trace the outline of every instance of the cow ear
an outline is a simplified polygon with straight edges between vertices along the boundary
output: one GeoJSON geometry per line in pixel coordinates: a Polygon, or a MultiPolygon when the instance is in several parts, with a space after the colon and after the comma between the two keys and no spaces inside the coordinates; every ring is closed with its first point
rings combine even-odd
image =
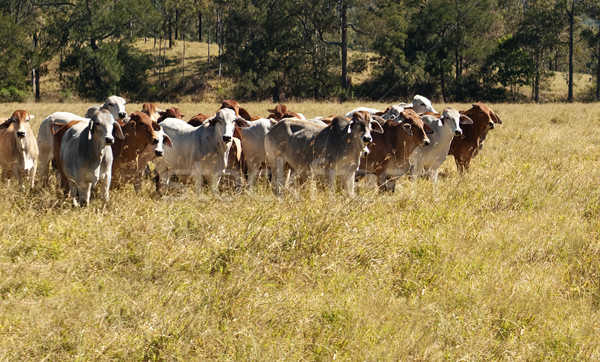
{"type": "Polygon", "coordinates": [[[28,118],[27,116],[26,121],[29,121],[35,118],[35,116],[33,115],[28,115],[28,118]]]}
{"type": "Polygon", "coordinates": [[[8,128],[14,121],[11,116],[11,118],[8,118],[4,123],[0,124],[0,130],[3,130],[8,128]]]}
{"type": "Polygon", "coordinates": [[[406,132],[411,138],[413,134],[412,130],[412,126],[408,123],[402,123],[402,126],[405,132],[406,132]]]}
{"type": "Polygon", "coordinates": [[[242,152],[242,147],[240,139],[236,138],[238,137],[233,137],[232,139],[235,144],[236,148],[236,157],[238,162],[240,161],[242,152]]]}
{"type": "Polygon", "coordinates": [[[271,126],[273,126],[278,123],[278,121],[272,118],[269,118],[269,119],[271,126]]]}
{"type": "Polygon", "coordinates": [[[171,140],[169,136],[165,134],[164,133],[163,139],[163,143],[165,146],[172,147],[173,145],[171,140]]]}
{"type": "Polygon", "coordinates": [[[461,115],[460,118],[460,124],[473,124],[473,123],[472,119],[465,115],[461,115]]]}
{"type": "Polygon", "coordinates": [[[434,130],[426,123],[424,123],[423,126],[423,128],[426,134],[433,134],[434,132],[434,130]]]}
{"type": "Polygon", "coordinates": [[[371,128],[371,129],[373,132],[380,133],[380,134],[384,133],[384,131],[379,122],[371,120],[373,121],[370,122],[371,128]]]}
{"type": "Polygon", "coordinates": [[[491,112],[491,116],[494,121],[494,123],[501,124],[502,124],[502,122],[500,118],[493,112],[491,112]]]}
{"type": "Polygon", "coordinates": [[[352,126],[354,121],[351,120],[348,124],[347,127],[347,132],[349,135],[352,131],[352,126]]]}
{"type": "Polygon", "coordinates": [[[115,137],[122,140],[124,139],[124,135],[120,125],[119,126],[118,122],[114,121],[113,126],[113,133],[115,137]]]}
{"type": "Polygon", "coordinates": [[[235,119],[235,125],[239,127],[249,127],[250,125],[244,118],[240,117],[239,117],[235,119]]]}

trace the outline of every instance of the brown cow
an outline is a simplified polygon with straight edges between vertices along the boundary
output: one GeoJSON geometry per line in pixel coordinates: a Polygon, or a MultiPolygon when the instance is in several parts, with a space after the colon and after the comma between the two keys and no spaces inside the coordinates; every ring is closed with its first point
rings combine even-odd
{"type": "Polygon", "coordinates": [[[176,118],[181,119],[185,116],[179,108],[175,107],[171,107],[164,110],[166,111],[159,112],[159,118],[157,119],[157,123],[161,123],[164,119],[169,118],[176,118]]]}
{"type": "Polygon", "coordinates": [[[153,121],[157,122],[160,116],[160,112],[164,111],[157,107],[157,104],[152,102],[150,103],[144,103],[142,106],[142,112],[148,115],[152,121],[153,121]]]}
{"type": "Polygon", "coordinates": [[[228,99],[229,100],[224,100],[222,101],[222,105],[220,109],[227,108],[231,109],[235,111],[236,116],[239,116],[243,118],[247,121],[253,121],[259,119],[259,117],[253,116],[250,115],[248,111],[243,108],[241,108],[238,102],[234,100],[228,99]]]}
{"type": "Polygon", "coordinates": [[[268,111],[272,113],[267,117],[276,120],[274,121],[279,121],[284,118],[293,118],[302,119],[306,118],[303,115],[293,112],[288,109],[287,110],[287,106],[283,104],[279,104],[273,109],[268,109],[268,111]]]}
{"type": "Polygon", "coordinates": [[[384,120],[380,117],[374,116],[374,118],[380,122],[384,131],[382,134],[372,134],[374,140],[368,146],[370,152],[366,157],[362,157],[359,169],[359,173],[376,173],[379,189],[393,191],[395,187],[395,182],[393,178],[403,175],[408,171],[410,166],[409,157],[415,148],[420,145],[425,146],[429,145],[430,141],[427,134],[432,132],[431,128],[423,122],[419,116],[411,109],[404,109],[400,114],[398,120],[384,120]]]}
{"type": "Polygon", "coordinates": [[[495,124],[502,124],[501,119],[483,103],[474,103],[472,108],[466,111],[459,112],[469,117],[474,123],[461,126],[463,133],[463,137],[455,137],[452,141],[448,154],[454,156],[458,171],[461,173],[469,169],[471,159],[477,155],[479,151],[483,148],[483,144],[489,130],[494,128],[495,124]]]}
{"type": "Polygon", "coordinates": [[[195,127],[202,125],[202,124],[206,119],[210,118],[210,116],[200,113],[199,113],[190,118],[187,123],[195,127]]]}
{"type": "Polygon", "coordinates": [[[159,135],[160,127],[157,122],[153,122],[148,115],[139,111],[130,114],[130,121],[121,125],[124,136],[123,140],[116,139],[112,147],[114,160],[112,164],[112,186],[119,187],[128,182],[134,181],[134,187],[138,192],[141,187],[142,174],[146,164],[140,165],[138,159],[147,147],[159,144],[159,135]]]}
{"type": "Polygon", "coordinates": [[[8,179],[13,176],[20,182],[23,176],[29,179],[32,188],[34,185],[39,153],[37,142],[29,123],[34,116],[29,114],[24,110],[17,110],[6,120],[0,126],[0,165],[2,169],[3,178],[8,179]]]}

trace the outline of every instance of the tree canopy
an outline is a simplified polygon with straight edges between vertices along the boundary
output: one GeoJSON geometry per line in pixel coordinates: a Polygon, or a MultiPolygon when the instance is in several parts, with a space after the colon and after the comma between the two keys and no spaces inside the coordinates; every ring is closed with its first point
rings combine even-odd
{"type": "MultiPolygon", "coordinates": [[[[545,79],[555,71],[589,73],[595,80],[595,90],[575,97],[600,98],[600,46],[598,5],[592,1],[540,0],[452,0],[402,1],[380,0],[241,0],[237,1],[171,0],[0,0],[0,100],[22,100],[34,94],[40,100],[40,75],[48,73],[47,66],[58,58],[61,87],[82,97],[100,99],[115,92],[139,100],[166,96],[170,93],[194,93],[201,87],[184,83],[186,72],[194,83],[203,84],[212,78],[228,79],[232,85],[229,96],[246,100],[323,99],[410,97],[417,93],[436,99],[452,101],[487,100],[540,100],[540,91],[545,79]],[[209,55],[207,67],[184,70],[180,81],[167,78],[163,70],[167,62],[164,51],[176,41],[202,41],[218,45],[219,52],[209,55]],[[155,51],[141,50],[134,45],[142,39],[153,41],[155,51]],[[525,85],[532,88],[531,94],[524,96],[521,90],[525,85]],[[158,81],[153,78],[148,74],[159,74],[158,81]]],[[[570,95],[571,100],[573,78],[569,75],[570,95]]]]}

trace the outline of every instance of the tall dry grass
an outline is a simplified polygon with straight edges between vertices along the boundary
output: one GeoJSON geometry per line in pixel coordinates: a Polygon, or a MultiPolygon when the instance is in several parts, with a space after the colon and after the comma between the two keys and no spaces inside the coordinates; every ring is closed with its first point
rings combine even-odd
{"type": "MultiPolygon", "coordinates": [[[[154,196],[149,182],[138,195],[129,187],[112,193],[110,204],[95,199],[88,208],[72,209],[56,190],[22,190],[14,184],[1,183],[0,224],[0,358],[8,360],[121,359],[350,359],[373,360],[424,359],[504,359],[555,360],[600,358],[600,186],[598,167],[600,160],[600,104],[490,105],[505,121],[488,136],[484,150],[473,160],[471,172],[459,177],[451,158],[443,165],[439,185],[420,179],[415,186],[402,179],[395,195],[376,195],[362,182],[357,200],[306,191],[276,199],[265,186],[252,195],[197,196],[191,189],[161,199],[154,196]]],[[[84,111],[88,104],[1,104],[0,117],[20,107],[35,115],[34,130],[45,115],[57,110],[84,111]]],[[[287,104],[290,108],[310,116],[341,113],[357,104],[307,103],[287,104]]],[[[178,104],[187,115],[215,110],[218,104],[178,104]]],[[[245,104],[253,114],[265,115],[270,103],[245,104]]],[[[128,112],[140,106],[128,105],[128,112]]]]}

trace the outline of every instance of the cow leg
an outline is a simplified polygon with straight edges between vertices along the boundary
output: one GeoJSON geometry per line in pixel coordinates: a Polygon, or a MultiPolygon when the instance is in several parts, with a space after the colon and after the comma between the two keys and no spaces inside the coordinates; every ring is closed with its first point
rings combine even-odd
{"type": "Polygon", "coordinates": [[[107,202],[109,201],[109,192],[111,181],[111,177],[110,172],[103,177],[102,181],[101,196],[104,201],[107,202]]]}
{"type": "Polygon", "coordinates": [[[79,206],[78,199],[78,189],[76,183],[73,181],[69,180],[68,182],[70,191],[70,196],[72,200],[72,203],[74,207],[78,207],[79,206]]]}
{"type": "Polygon", "coordinates": [[[79,186],[78,187],[79,199],[79,203],[84,205],[85,206],[89,205],[91,195],[92,183],[83,183],[83,185],[79,186]]]}
{"type": "Polygon", "coordinates": [[[328,181],[329,191],[331,195],[334,195],[336,190],[336,172],[335,168],[332,167],[327,170],[327,175],[328,181]]]}
{"type": "Polygon", "coordinates": [[[355,197],[355,193],[354,189],[355,185],[355,173],[353,172],[348,174],[345,177],[345,185],[346,189],[348,192],[350,197],[355,197]]]}
{"type": "Polygon", "coordinates": [[[46,152],[41,152],[44,150],[40,150],[38,162],[39,164],[39,177],[41,182],[43,186],[47,186],[49,181],[49,167],[52,157],[51,155],[52,151],[46,152]]]}
{"type": "Polygon", "coordinates": [[[276,169],[271,171],[274,172],[273,182],[275,183],[275,191],[277,195],[281,195],[281,189],[284,185],[284,160],[280,157],[279,156],[276,160],[275,168],[276,169]]]}

